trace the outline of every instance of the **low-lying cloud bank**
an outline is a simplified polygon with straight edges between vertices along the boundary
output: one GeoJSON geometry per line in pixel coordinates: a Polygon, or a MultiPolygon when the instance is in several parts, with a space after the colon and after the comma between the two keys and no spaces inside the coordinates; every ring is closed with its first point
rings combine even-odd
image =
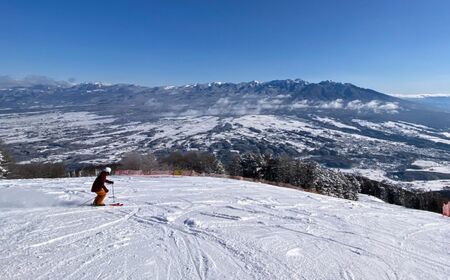
{"type": "Polygon", "coordinates": [[[341,99],[331,101],[327,102],[312,102],[307,100],[303,100],[295,103],[292,106],[293,109],[308,108],[329,109],[333,109],[354,110],[360,112],[367,111],[377,113],[387,113],[394,114],[399,112],[400,106],[395,102],[384,102],[377,100],[373,100],[369,102],[363,102],[359,100],[354,100],[346,103],[341,99]]]}
{"type": "MultiPolygon", "coordinates": [[[[202,109],[192,108],[189,106],[182,106],[185,108],[176,108],[178,112],[173,112],[173,106],[171,107],[172,111],[169,114],[188,116],[197,115],[240,115],[253,114],[270,113],[270,111],[279,111],[294,112],[298,110],[307,109],[342,110],[351,110],[360,113],[380,113],[395,114],[402,110],[398,103],[394,102],[385,102],[377,100],[373,100],[368,102],[364,102],[357,100],[346,102],[340,99],[329,101],[318,101],[302,100],[291,103],[279,98],[247,99],[237,101],[229,98],[221,98],[209,108],[202,109]]],[[[153,100],[150,102],[151,106],[162,108],[163,104],[153,100]]]]}

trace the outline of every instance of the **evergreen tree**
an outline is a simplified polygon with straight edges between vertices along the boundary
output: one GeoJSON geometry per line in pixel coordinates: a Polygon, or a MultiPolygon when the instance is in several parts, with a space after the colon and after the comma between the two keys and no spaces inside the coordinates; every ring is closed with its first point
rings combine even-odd
{"type": "Polygon", "coordinates": [[[243,176],[243,169],[242,165],[241,158],[240,156],[236,154],[237,155],[233,155],[231,160],[229,164],[227,166],[227,173],[232,176],[243,176]]]}

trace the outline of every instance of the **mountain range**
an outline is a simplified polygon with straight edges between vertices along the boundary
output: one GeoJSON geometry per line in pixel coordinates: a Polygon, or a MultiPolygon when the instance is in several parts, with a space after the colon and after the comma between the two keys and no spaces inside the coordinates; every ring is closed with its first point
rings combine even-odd
{"type": "MultiPolygon", "coordinates": [[[[387,95],[373,90],[359,87],[352,84],[329,81],[311,83],[298,79],[263,82],[223,83],[219,82],[178,86],[146,87],[128,84],[105,85],[100,83],[66,84],[42,84],[27,86],[12,86],[0,90],[0,137],[18,161],[63,161],[73,168],[86,164],[98,164],[118,161],[125,152],[165,152],[173,149],[188,150],[209,150],[225,160],[233,153],[267,153],[313,159],[328,167],[360,169],[381,169],[393,178],[410,176],[411,168],[417,160],[426,160],[442,165],[450,163],[450,114],[430,105],[387,95]]],[[[421,176],[443,179],[448,175],[415,172],[421,176]]]]}

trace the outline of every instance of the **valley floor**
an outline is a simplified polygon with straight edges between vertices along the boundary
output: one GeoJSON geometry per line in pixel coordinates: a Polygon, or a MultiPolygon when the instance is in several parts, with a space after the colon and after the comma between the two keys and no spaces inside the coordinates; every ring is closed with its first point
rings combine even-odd
{"type": "Polygon", "coordinates": [[[0,180],[0,267],[2,279],[402,279],[448,279],[450,275],[450,219],[434,213],[408,209],[387,204],[363,195],[359,202],[345,200],[261,184],[224,179],[193,177],[125,177],[114,177],[116,198],[126,205],[120,207],[95,207],[78,205],[94,196],[89,192],[93,178],[18,180],[0,180]]]}

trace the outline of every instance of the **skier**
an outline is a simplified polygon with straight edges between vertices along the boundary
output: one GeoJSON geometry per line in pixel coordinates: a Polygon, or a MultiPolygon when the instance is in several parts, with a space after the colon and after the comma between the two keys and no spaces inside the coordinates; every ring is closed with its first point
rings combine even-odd
{"type": "Polygon", "coordinates": [[[115,182],[106,179],[107,174],[109,176],[111,172],[111,168],[107,167],[102,170],[102,171],[97,177],[94,182],[92,186],[91,191],[96,193],[97,195],[93,203],[94,206],[106,206],[103,202],[104,199],[109,191],[106,187],[104,183],[112,184],[115,182]]]}

